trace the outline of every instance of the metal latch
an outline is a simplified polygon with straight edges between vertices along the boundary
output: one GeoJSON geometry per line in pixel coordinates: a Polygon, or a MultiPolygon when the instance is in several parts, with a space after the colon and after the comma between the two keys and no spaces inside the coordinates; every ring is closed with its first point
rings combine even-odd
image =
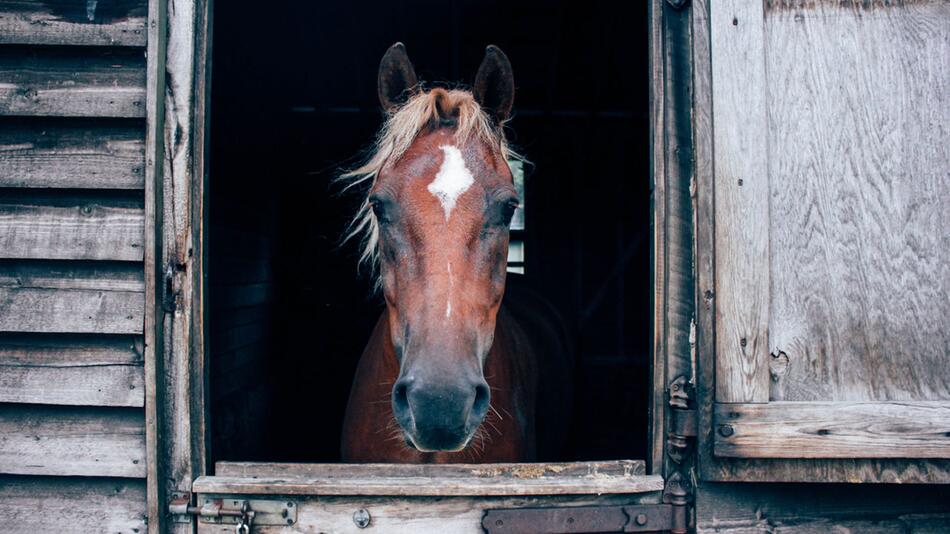
{"type": "Polygon", "coordinates": [[[488,509],[482,519],[482,526],[487,534],[563,534],[597,532],[660,532],[672,530],[673,522],[673,506],[669,504],[649,504],[643,505],[534,508],[520,509],[488,509]]]}
{"type": "Polygon", "coordinates": [[[201,523],[234,525],[238,533],[248,533],[252,525],[272,526],[279,525],[294,525],[297,520],[297,505],[291,501],[282,501],[249,499],[251,500],[203,497],[199,505],[190,505],[190,495],[186,493],[175,493],[172,497],[169,507],[169,512],[174,515],[195,515],[201,523]]]}

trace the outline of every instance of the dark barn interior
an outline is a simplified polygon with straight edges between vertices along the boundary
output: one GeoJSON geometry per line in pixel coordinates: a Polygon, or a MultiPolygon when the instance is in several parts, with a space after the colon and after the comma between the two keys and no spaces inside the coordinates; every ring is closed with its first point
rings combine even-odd
{"type": "Polygon", "coordinates": [[[338,462],[340,427],[352,375],[366,339],[381,310],[382,298],[371,293],[371,281],[357,273],[355,244],[340,245],[340,236],[360,200],[359,193],[341,194],[331,181],[340,168],[355,164],[380,125],[381,113],[376,94],[376,71],[381,54],[395,41],[404,42],[422,80],[471,83],[487,43],[498,44],[512,60],[517,87],[514,116],[508,127],[509,139],[533,163],[526,168],[525,277],[557,306],[576,335],[575,395],[570,445],[560,460],[643,458],[646,452],[651,328],[647,3],[544,1],[505,2],[456,0],[447,2],[277,2],[262,10],[253,2],[216,2],[214,8],[211,113],[208,253],[208,304],[211,448],[213,460],[338,462]]]}

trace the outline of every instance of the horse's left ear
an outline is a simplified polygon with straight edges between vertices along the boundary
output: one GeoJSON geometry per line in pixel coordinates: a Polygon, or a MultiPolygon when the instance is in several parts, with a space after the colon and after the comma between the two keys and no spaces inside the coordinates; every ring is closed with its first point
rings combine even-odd
{"type": "Polygon", "coordinates": [[[509,118],[513,104],[514,94],[514,83],[511,65],[507,57],[501,49],[493,45],[489,45],[486,49],[484,58],[477,72],[473,88],[473,94],[476,100],[499,125],[509,118]]]}
{"type": "Polygon", "coordinates": [[[378,72],[377,86],[380,103],[387,112],[392,112],[406,101],[418,84],[418,80],[405,48],[401,42],[397,42],[388,49],[381,60],[378,72]]]}

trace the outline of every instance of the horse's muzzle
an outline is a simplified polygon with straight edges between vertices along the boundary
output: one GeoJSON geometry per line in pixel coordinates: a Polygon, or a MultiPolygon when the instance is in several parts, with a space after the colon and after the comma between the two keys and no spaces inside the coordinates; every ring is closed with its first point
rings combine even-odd
{"type": "Polygon", "coordinates": [[[475,431],[485,418],[490,404],[490,394],[488,385],[483,378],[473,381],[461,381],[455,384],[437,383],[410,378],[400,379],[394,386],[392,398],[393,413],[414,447],[423,452],[452,451],[462,450],[468,443],[475,431]]]}

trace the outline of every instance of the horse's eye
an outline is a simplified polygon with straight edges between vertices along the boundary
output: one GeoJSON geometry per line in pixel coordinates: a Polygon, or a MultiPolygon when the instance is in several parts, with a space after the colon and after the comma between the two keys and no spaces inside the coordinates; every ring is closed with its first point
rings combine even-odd
{"type": "Polygon", "coordinates": [[[506,226],[510,224],[514,214],[516,210],[520,204],[518,200],[512,199],[514,200],[510,200],[504,204],[502,213],[504,222],[506,226]]]}
{"type": "Polygon", "coordinates": [[[386,199],[374,195],[369,198],[369,204],[378,222],[383,223],[388,222],[387,208],[390,203],[386,199]]]}

